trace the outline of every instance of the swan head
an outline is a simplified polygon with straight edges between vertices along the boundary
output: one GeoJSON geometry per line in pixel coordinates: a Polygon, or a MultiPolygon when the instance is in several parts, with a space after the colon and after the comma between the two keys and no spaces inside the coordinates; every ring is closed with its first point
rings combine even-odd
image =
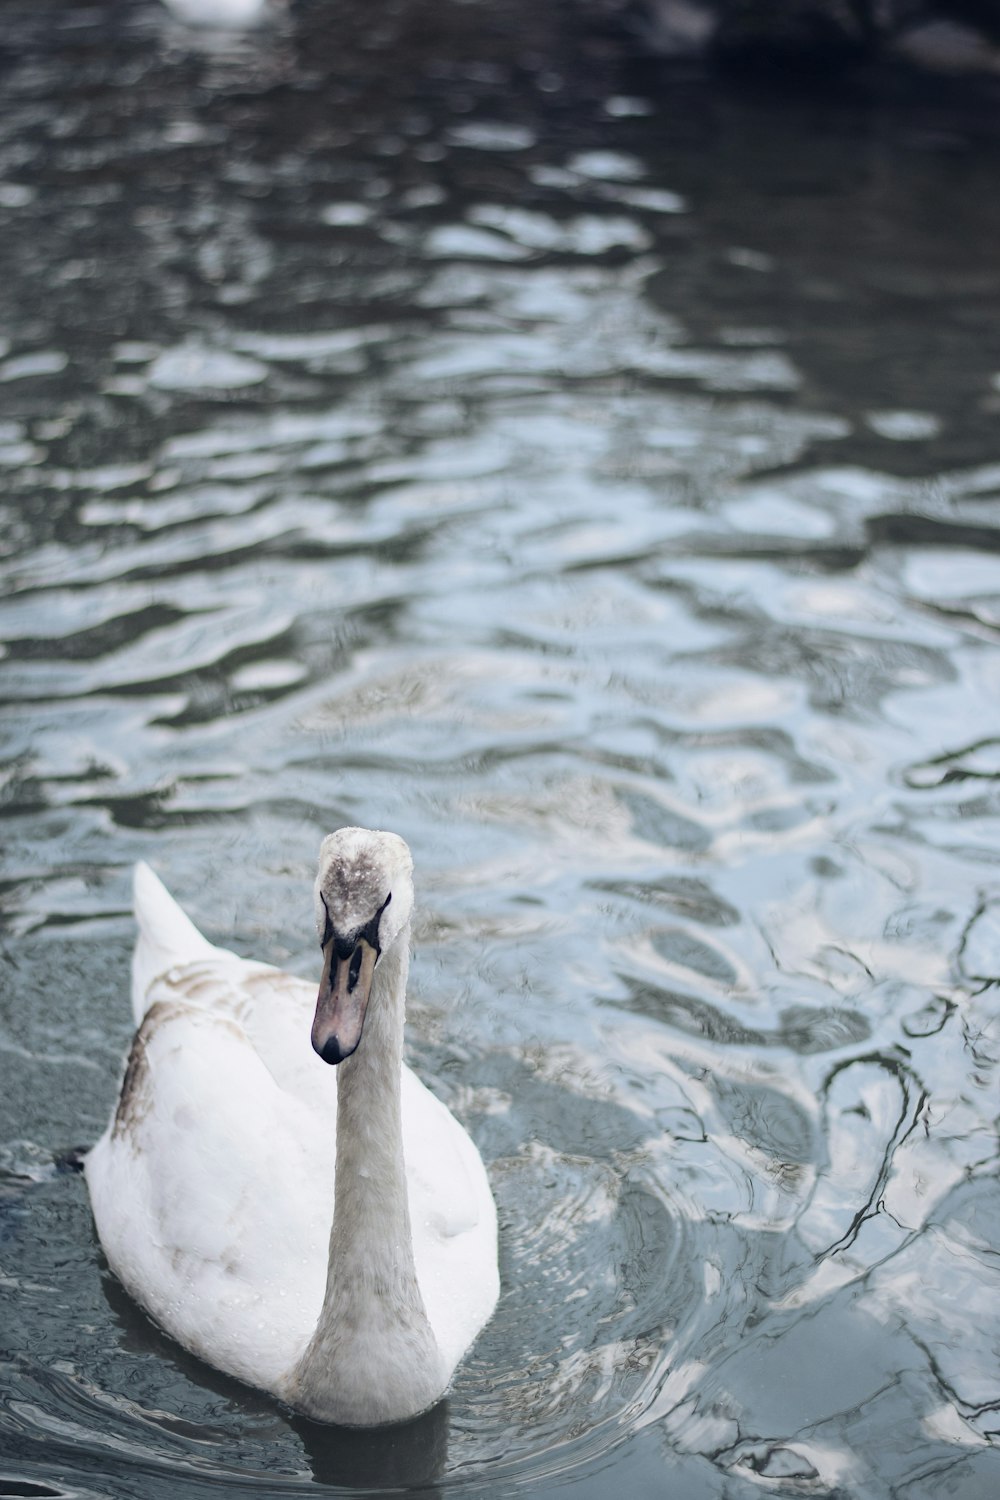
{"type": "Polygon", "coordinates": [[[359,1045],[376,968],[381,958],[408,925],[413,904],[412,861],[408,845],[395,834],[350,827],[326,836],[321,846],[314,892],[316,924],[324,961],[312,1032],[312,1047],[327,1063],[336,1064],[351,1055],[359,1045]]]}

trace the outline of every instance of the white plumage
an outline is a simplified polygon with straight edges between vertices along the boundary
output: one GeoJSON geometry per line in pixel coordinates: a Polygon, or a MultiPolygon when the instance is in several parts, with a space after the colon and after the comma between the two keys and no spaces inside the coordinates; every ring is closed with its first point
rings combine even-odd
{"type": "Polygon", "coordinates": [[[498,1293],[495,1208],[482,1162],[466,1131],[401,1061],[412,886],[409,850],[395,835],[346,828],[324,840],[315,892],[317,923],[326,960],[318,1004],[315,987],[265,964],[246,961],[206,942],[147,865],[135,869],[135,906],[140,930],[133,965],[133,1001],[138,1027],[114,1117],[85,1162],[96,1227],[111,1267],[134,1298],[178,1341],[216,1367],[275,1394],[318,1419],[364,1425],[406,1419],[442,1396],[455,1366],[493,1310],[498,1293]]]}

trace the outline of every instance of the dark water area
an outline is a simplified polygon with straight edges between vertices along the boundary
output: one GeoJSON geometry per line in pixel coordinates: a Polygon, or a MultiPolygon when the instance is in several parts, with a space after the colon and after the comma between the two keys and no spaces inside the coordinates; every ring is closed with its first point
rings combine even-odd
{"type": "Polygon", "coordinates": [[[388,1491],[461,1496],[986,1498],[1000,1493],[1000,1017],[1000,134],[993,112],[959,84],[854,83],[782,96],[659,65],[601,8],[514,1],[356,6],[311,0],[263,31],[228,37],[185,30],[155,3],[0,3],[0,638],[3,992],[0,1001],[0,1495],[204,1498],[388,1491]],[[502,1301],[439,1409],[409,1426],[368,1436],[315,1427],[185,1355],[140,1314],[106,1271],[73,1155],[105,1128],[129,1035],[130,867],[147,858],[211,939],[315,978],[310,885],[321,834],[353,822],[398,830],[414,849],[419,906],[408,1027],[409,1060],[470,1129],[488,1164],[501,1215],[502,1301]]]}

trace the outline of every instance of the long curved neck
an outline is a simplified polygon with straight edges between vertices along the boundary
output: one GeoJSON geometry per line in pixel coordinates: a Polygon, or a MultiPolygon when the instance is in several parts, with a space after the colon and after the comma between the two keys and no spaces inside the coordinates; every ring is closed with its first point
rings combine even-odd
{"type": "Polygon", "coordinates": [[[384,954],[376,970],[362,1041],[354,1054],[339,1065],[335,1200],[324,1316],[340,1307],[348,1294],[361,1301],[372,1294],[398,1296],[423,1308],[415,1277],[403,1148],[401,1109],[401,1078],[406,984],[409,962],[407,932],[384,954]]]}
{"type": "Polygon", "coordinates": [[[409,961],[408,927],[382,956],[376,970],[361,1042],[354,1054],[338,1066],[338,1090],[335,1197],[325,1298],[315,1332],[295,1372],[290,1394],[294,1405],[323,1420],[362,1424],[398,1420],[426,1409],[443,1391],[441,1357],[425,1311],[415,1269],[402,1136],[401,1079],[405,992],[409,961]]]}

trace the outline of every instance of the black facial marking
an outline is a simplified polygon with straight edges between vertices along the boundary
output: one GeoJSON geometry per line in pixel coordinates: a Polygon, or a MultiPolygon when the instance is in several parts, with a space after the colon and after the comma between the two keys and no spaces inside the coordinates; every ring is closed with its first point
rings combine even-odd
{"type": "Polygon", "coordinates": [[[321,896],[326,919],[323,938],[321,944],[324,949],[332,939],[337,958],[341,961],[351,960],[351,989],[356,981],[357,973],[354,962],[355,956],[360,967],[359,942],[364,941],[375,950],[377,958],[381,952],[378,934],[380,919],[392,899],[391,891],[373,918],[364,926],[346,935],[342,936],[334,930],[324,898],[321,896]]]}
{"type": "Polygon", "coordinates": [[[378,934],[381,917],[393,897],[390,892],[376,914],[363,930],[361,935],[375,950],[377,956],[381,951],[378,934]]]}
{"type": "Polygon", "coordinates": [[[336,956],[340,962],[349,960],[352,956],[358,940],[358,934],[352,933],[346,937],[342,937],[331,930],[336,956]]]}

